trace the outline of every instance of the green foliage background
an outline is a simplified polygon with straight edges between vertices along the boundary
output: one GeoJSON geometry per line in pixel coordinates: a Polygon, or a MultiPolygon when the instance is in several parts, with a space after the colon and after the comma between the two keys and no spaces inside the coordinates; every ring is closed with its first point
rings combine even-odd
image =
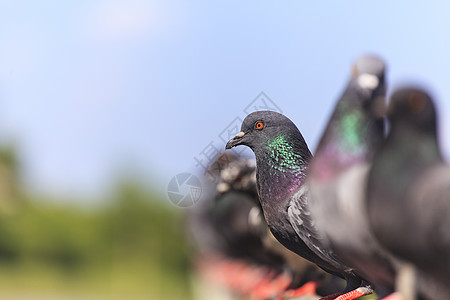
{"type": "Polygon", "coordinates": [[[77,205],[62,199],[31,194],[22,188],[21,184],[18,159],[13,148],[5,147],[0,150],[0,297],[4,299],[7,295],[32,297],[39,296],[45,297],[87,299],[191,299],[189,277],[190,279],[189,255],[185,235],[183,210],[177,209],[168,204],[166,199],[134,180],[120,180],[112,190],[105,193],[104,199],[98,199],[96,206],[77,205]]]}

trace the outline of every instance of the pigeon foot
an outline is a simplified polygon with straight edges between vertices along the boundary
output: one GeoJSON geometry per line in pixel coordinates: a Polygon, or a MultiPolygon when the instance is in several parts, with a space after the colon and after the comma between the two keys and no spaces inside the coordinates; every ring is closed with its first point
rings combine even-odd
{"type": "Polygon", "coordinates": [[[323,297],[322,297],[318,300],[333,300],[340,296],[341,294],[342,293],[337,293],[335,294],[330,295],[323,297]]]}
{"type": "Polygon", "coordinates": [[[337,300],[351,300],[356,299],[363,296],[371,294],[374,292],[372,288],[368,287],[360,287],[356,289],[347,293],[341,295],[334,299],[337,300]]]}

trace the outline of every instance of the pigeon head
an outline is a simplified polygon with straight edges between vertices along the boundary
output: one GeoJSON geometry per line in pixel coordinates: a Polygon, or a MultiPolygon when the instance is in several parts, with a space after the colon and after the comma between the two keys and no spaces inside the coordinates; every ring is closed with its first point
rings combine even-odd
{"type": "Polygon", "coordinates": [[[255,160],[238,156],[230,156],[231,158],[223,167],[220,171],[219,178],[216,188],[218,193],[221,194],[233,191],[235,191],[249,194],[251,196],[257,197],[256,186],[256,165],[255,160]]]}
{"type": "Polygon", "coordinates": [[[369,88],[373,89],[379,85],[381,80],[384,80],[385,69],[385,65],[381,59],[375,56],[369,55],[365,55],[358,58],[355,62],[353,66],[353,70],[352,74],[354,78],[358,78],[359,85],[363,88],[369,88]]]}
{"type": "Polygon", "coordinates": [[[409,124],[406,126],[411,126],[420,132],[424,132],[435,133],[437,129],[436,120],[436,113],[433,101],[429,95],[423,90],[416,88],[405,88],[398,90],[392,95],[388,109],[387,116],[390,121],[392,126],[395,127],[399,124],[409,124]]]}
{"type": "Polygon", "coordinates": [[[287,191],[292,191],[299,186],[305,176],[311,155],[307,145],[301,133],[292,121],[285,116],[279,113],[271,111],[259,111],[249,114],[243,121],[240,132],[226,144],[226,150],[239,145],[244,145],[250,147],[255,154],[257,165],[258,188],[261,196],[261,189],[277,186],[270,191],[276,193],[276,189],[281,191],[275,197],[280,197],[287,191]]]}
{"type": "Polygon", "coordinates": [[[227,150],[239,145],[245,145],[251,148],[254,152],[260,150],[260,148],[265,146],[269,140],[273,140],[281,135],[291,138],[299,138],[304,142],[303,137],[293,122],[285,116],[279,113],[272,111],[259,111],[249,114],[244,120],[239,133],[227,143],[226,148],[227,150]]]}

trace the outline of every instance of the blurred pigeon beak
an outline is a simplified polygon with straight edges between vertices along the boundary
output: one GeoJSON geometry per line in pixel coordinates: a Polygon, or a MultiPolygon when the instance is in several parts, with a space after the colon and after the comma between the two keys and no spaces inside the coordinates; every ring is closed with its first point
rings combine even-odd
{"type": "Polygon", "coordinates": [[[226,145],[225,149],[230,149],[238,145],[240,145],[240,143],[242,140],[245,133],[241,131],[242,132],[237,133],[235,137],[234,136],[231,140],[230,139],[226,145]]]}

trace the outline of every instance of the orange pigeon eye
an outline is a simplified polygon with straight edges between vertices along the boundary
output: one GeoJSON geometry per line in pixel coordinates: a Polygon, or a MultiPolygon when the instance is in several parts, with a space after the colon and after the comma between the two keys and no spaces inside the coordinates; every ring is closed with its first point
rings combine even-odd
{"type": "Polygon", "coordinates": [[[255,123],[255,129],[261,130],[262,128],[263,130],[264,124],[264,123],[260,121],[259,121],[255,123]]]}

